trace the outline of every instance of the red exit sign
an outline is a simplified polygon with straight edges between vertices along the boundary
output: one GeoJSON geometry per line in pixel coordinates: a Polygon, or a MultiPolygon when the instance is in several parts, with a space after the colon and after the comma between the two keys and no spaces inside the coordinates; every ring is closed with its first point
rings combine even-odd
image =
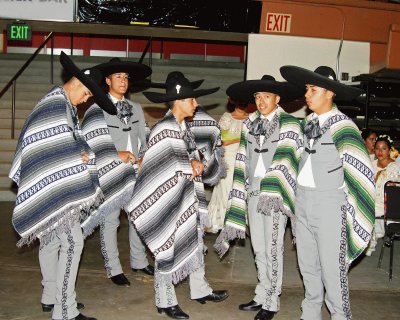
{"type": "Polygon", "coordinates": [[[266,26],[265,31],[271,32],[284,33],[290,33],[291,23],[291,14],[275,13],[267,13],[266,16],[266,26]]]}

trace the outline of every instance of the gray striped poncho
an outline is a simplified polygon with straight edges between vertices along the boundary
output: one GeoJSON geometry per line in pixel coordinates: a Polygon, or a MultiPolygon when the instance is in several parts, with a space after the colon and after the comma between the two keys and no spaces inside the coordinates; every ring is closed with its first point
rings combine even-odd
{"type": "Polygon", "coordinates": [[[193,135],[194,133],[196,145],[198,149],[204,157],[204,162],[205,168],[202,177],[203,183],[213,186],[217,184],[221,178],[226,177],[226,165],[223,159],[223,152],[220,127],[217,121],[210,116],[201,106],[198,106],[192,121],[188,121],[188,124],[193,135]]]}
{"type": "MultiPolygon", "coordinates": [[[[54,236],[70,229],[75,223],[96,220],[92,214],[100,203],[103,196],[99,186],[95,164],[95,156],[86,143],[80,131],[76,109],[70,103],[63,88],[57,86],[37,104],[23,126],[19,139],[12,167],[9,175],[19,186],[12,221],[15,229],[21,237],[16,245],[20,246],[31,243],[37,237],[41,238],[42,243],[48,243],[54,236]],[[83,163],[81,154],[84,152],[88,153],[90,159],[88,164],[83,163]]],[[[92,221],[91,225],[97,222],[92,221]]]]}
{"type": "MultiPolygon", "coordinates": [[[[126,164],[122,162],[118,155],[117,150],[111,136],[104,116],[104,111],[97,104],[93,104],[85,113],[82,123],[82,131],[89,146],[94,152],[96,156],[96,164],[101,188],[104,194],[104,201],[99,208],[96,213],[99,219],[103,219],[109,213],[122,208],[132,199],[132,195],[136,179],[134,168],[131,164],[126,164]]],[[[89,234],[93,232],[96,225],[88,223],[82,225],[85,234],[89,234]]]]}
{"type": "MultiPolygon", "coordinates": [[[[300,124],[299,120],[287,113],[278,105],[276,116],[279,122],[279,140],[272,161],[271,165],[266,171],[265,175],[260,184],[260,197],[257,206],[257,211],[264,214],[269,214],[272,210],[281,212],[291,218],[292,228],[295,222],[294,207],[297,175],[300,158],[303,147],[303,143],[300,124]]],[[[246,234],[247,214],[247,185],[248,175],[247,144],[249,132],[253,122],[260,116],[260,112],[256,111],[249,116],[243,123],[239,147],[235,162],[233,184],[228,203],[228,207],[225,218],[225,225],[217,239],[214,247],[220,256],[224,255],[229,249],[229,241],[238,238],[245,238],[246,234]]]]}
{"type": "Polygon", "coordinates": [[[162,120],[155,125],[150,134],[148,145],[136,183],[132,201],[126,208],[129,213],[129,219],[133,221],[141,237],[154,255],[156,263],[155,283],[178,283],[203,264],[203,231],[207,218],[207,209],[202,181],[200,177],[192,178],[192,169],[186,144],[183,138],[184,135],[174,115],[169,110],[162,120]]]}

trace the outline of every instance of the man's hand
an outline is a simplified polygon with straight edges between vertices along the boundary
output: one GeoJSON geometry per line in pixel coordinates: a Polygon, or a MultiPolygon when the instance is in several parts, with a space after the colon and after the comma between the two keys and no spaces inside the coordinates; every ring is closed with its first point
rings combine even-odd
{"type": "Polygon", "coordinates": [[[81,155],[82,162],[85,164],[88,164],[89,160],[89,154],[86,152],[82,152],[81,155]]]}
{"type": "Polygon", "coordinates": [[[127,163],[131,162],[132,164],[136,162],[136,158],[135,157],[131,152],[127,151],[118,151],[118,155],[120,158],[122,162],[127,163]]]}
{"type": "Polygon", "coordinates": [[[193,159],[191,160],[192,172],[193,177],[201,176],[203,173],[204,169],[204,165],[200,161],[193,159]]]}

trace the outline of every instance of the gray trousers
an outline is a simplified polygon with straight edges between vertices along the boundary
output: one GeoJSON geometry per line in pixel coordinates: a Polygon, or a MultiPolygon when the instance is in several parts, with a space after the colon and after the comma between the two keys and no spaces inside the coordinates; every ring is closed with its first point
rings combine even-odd
{"type": "MultiPolygon", "coordinates": [[[[212,293],[212,290],[207,281],[205,277],[205,271],[204,265],[189,275],[189,279],[190,293],[191,299],[198,299],[206,296],[212,293]]],[[[155,284],[155,303],[157,307],[161,308],[165,308],[177,305],[178,303],[176,295],[174,286],[172,283],[168,284],[155,284]]],[[[157,274],[157,267],[155,271],[157,274]]],[[[157,275],[154,276],[157,278],[157,275]]]]}
{"type": "Polygon", "coordinates": [[[284,237],[287,220],[287,216],[279,212],[274,212],[269,215],[262,214],[257,212],[257,206],[259,199],[258,191],[260,180],[253,182],[252,194],[248,199],[248,216],[251,242],[255,256],[255,260],[258,274],[258,283],[255,290],[255,297],[252,299],[259,304],[262,304],[263,309],[275,312],[279,311],[280,305],[279,295],[281,295],[283,268],[284,237]]]}
{"type": "Polygon", "coordinates": [[[296,200],[296,223],[295,230],[298,261],[305,289],[305,298],[302,303],[302,320],[322,320],[321,308],[324,301],[324,290],[325,292],[325,302],[331,314],[331,319],[351,319],[351,313],[349,299],[348,277],[347,279],[348,266],[345,261],[347,244],[346,240],[346,218],[340,207],[346,203],[344,190],[316,191],[312,189],[298,186],[296,200]]]}
{"type": "Polygon", "coordinates": [[[41,301],[44,304],[54,304],[52,319],[70,319],[76,317],[79,313],[77,307],[75,286],[78,269],[84,242],[81,228],[79,223],[76,223],[69,231],[56,236],[47,244],[41,244],[39,250],[39,259],[42,276],[42,281],[43,291],[41,301]]]}
{"type": "MultiPolygon", "coordinates": [[[[100,237],[101,249],[104,259],[106,272],[109,278],[116,275],[123,273],[122,267],[119,258],[117,231],[120,224],[120,218],[121,210],[117,210],[107,215],[104,221],[100,226],[100,237]]],[[[149,264],[147,258],[145,247],[139,236],[133,223],[129,221],[129,235],[130,257],[130,267],[136,269],[141,269],[145,267],[149,264]]]]}

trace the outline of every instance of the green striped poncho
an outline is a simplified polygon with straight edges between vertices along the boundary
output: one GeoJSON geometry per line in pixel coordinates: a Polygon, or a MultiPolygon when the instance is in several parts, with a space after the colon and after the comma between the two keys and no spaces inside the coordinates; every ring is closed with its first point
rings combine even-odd
{"type": "MultiPolygon", "coordinates": [[[[300,123],[296,118],[288,114],[279,106],[276,111],[279,118],[279,139],[275,153],[271,165],[267,170],[264,177],[261,181],[260,190],[260,199],[256,210],[261,213],[268,214],[273,210],[280,211],[294,219],[294,205],[296,186],[296,181],[299,161],[303,146],[300,123]]],[[[243,123],[239,148],[236,157],[232,190],[229,198],[228,207],[225,218],[225,225],[217,239],[214,247],[220,256],[223,256],[229,248],[229,241],[238,238],[245,238],[247,217],[247,195],[246,186],[248,177],[246,168],[248,165],[246,154],[249,129],[253,121],[260,116],[259,110],[252,114],[243,123]]]]}
{"type": "MultiPolygon", "coordinates": [[[[347,202],[346,206],[342,209],[346,214],[347,251],[346,262],[349,264],[363,252],[370,240],[375,218],[375,203],[374,205],[375,192],[374,175],[372,165],[364,143],[357,127],[351,119],[339,111],[334,104],[332,116],[328,120],[328,128],[343,163],[345,186],[344,190],[346,194],[347,202]]],[[[303,121],[303,126],[309,119],[311,115],[303,121]]],[[[321,130],[324,131],[325,124],[321,130]]]]}

